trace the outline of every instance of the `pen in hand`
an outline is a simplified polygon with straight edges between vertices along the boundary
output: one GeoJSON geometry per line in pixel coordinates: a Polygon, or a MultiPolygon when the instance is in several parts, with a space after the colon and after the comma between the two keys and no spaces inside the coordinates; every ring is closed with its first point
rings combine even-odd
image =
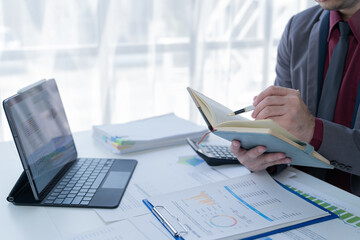
{"type": "Polygon", "coordinates": [[[254,110],[254,106],[253,105],[249,105],[251,106],[248,106],[239,110],[236,111],[228,114],[228,116],[232,116],[240,114],[246,112],[254,110]]]}

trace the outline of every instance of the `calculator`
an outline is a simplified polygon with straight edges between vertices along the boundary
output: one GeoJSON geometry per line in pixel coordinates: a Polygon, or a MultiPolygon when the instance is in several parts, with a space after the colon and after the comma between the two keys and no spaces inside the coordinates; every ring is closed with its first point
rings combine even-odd
{"type": "Polygon", "coordinates": [[[200,144],[199,144],[195,141],[189,138],[187,138],[187,142],[195,152],[211,166],[215,166],[227,164],[240,164],[240,162],[239,162],[234,154],[230,152],[229,147],[229,146],[222,145],[200,144]]]}

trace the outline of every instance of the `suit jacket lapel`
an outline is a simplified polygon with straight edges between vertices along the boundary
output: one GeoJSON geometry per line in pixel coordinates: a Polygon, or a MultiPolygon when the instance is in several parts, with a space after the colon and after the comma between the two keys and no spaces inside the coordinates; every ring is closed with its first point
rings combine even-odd
{"type": "Polygon", "coordinates": [[[314,115],[316,115],[318,102],[319,102],[321,92],[324,73],[324,67],[326,55],[327,47],[327,41],[329,25],[329,11],[324,11],[320,16],[319,21],[315,23],[310,34],[308,49],[308,54],[307,83],[307,97],[305,100],[305,102],[308,107],[310,112],[314,115]]]}

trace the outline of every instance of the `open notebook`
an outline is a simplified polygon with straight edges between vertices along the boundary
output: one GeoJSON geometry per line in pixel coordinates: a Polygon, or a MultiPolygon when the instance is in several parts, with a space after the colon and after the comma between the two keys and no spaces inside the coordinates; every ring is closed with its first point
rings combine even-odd
{"type": "Polygon", "coordinates": [[[227,115],[233,111],[228,108],[204,95],[190,88],[187,88],[196,106],[197,107],[209,128],[214,134],[230,141],[235,140],[239,140],[243,148],[250,149],[259,145],[266,146],[267,150],[266,152],[282,152],[292,159],[291,165],[306,166],[324,168],[334,168],[327,159],[315,151],[311,145],[298,139],[283,128],[270,119],[262,120],[249,120],[238,115],[232,116],[227,115]]]}

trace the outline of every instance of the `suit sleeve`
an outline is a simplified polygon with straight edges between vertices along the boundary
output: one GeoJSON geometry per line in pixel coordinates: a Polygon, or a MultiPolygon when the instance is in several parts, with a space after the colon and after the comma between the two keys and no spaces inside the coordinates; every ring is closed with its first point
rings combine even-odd
{"type": "MultiPolygon", "coordinates": [[[[279,86],[290,88],[292,88],[291,80],[290,63],[290,57],[289,53],[291,52],[290,48],[289,39],[288,40],[289,34],[289,29],[291,25],[292,19],[293,18],[291,18],[286,27],[281,38],[278,48],[276,68],[276,77],[274,85],[279,86]]],[[[287,167],[287,164],[278,164],[280,165],[271,166],[266,169],[271,175],[276,175],[287,167]]]]}
{"type": "Polygon", "coordinates": [[[323,122],[323,140],[318,152],[331,161],[334,166],[340,170],[344,171],[360,176],[360,132],[359,125],[353,129],[326,120],[322,120],[323,122]]]}

